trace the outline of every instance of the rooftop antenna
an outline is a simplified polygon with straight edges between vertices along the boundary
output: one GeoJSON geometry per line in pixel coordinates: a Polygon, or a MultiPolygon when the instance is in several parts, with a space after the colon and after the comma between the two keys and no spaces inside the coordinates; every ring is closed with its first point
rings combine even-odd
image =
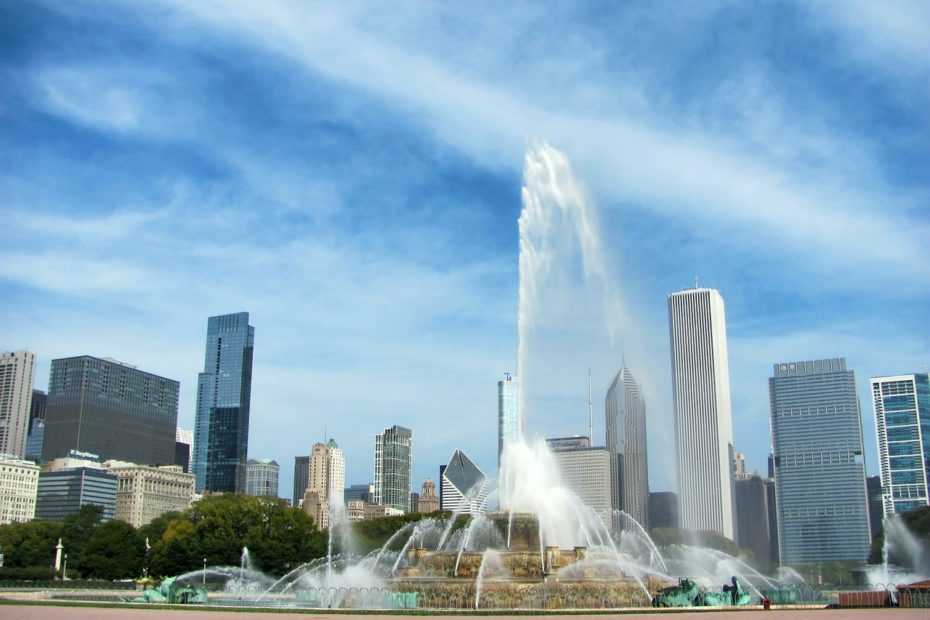
{"type": "Polygon", "coordinates": [[[589,396],[588,402],[589,408],[589,439],[593,445],[594,441],[593,434],[593,412],[592,389],[592,381],[591,370],[589,367],[589,373],[588,382],[589,392],[588,396],[589,396]]]}
{"type": "Polygon", "coordinates": [[[700,288],[699,283],[699,278],[696,274],[695,277],[695,289],[696,289],[700,288]]]}

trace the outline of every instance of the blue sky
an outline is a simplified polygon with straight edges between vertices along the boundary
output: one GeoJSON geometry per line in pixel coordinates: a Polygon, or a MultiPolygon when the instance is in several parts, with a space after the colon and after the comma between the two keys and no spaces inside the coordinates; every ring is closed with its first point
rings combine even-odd
{"type": "Polygon", "coordinates": [[[546,313],[532,337],[537,380],[530,386],[533,431],[544,436],[583,433],[587,430],[587,368],[592,367],[597,442],[603,442],[603,392],[624,358],[643,382],[648,402],[652,487],[672,488],[671,411],[666,296],[695,282],[719,289],[726,300],[735,441],[752,468],[764,471],[769,442],[767,379],[775,362],[845,355],[858,376],[870,473],[877,473],[868,376],[928,370],[930,273],[930,7],[922,2],[393,3],[203,2],[7,2],[0,5],[0,243],[0,349],[32,349],[40,358],[36,388],[46,388],[50,359],[79,354],[110,356],[181,381],[180,425],[192,428],[197,371],[201,369],[207,315],[248,310],[257,329],[250,453],[282,464],[281,495],[290,496],[293,458],[329,434],[347,451],[347,483],[371,480],[373,435],[392,423],[412,427],[415,439],[415,487],[460,447],[489,473],[496,465],[496,380],[515,367],[518,232],[523,153],[528,141],[544,140],[567,153],[599,213],[601,235],[629,330],[611,342],[604,318],[586,296],[569,247],[562,276],[546,284],[546,313]]]}

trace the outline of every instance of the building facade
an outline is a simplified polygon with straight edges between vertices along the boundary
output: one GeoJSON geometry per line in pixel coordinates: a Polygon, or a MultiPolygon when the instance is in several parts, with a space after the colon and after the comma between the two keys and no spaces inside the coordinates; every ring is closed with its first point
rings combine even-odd
{"type": "Polygon", "coordinates": [[[313,446],[309,462],[308,477],[308,482],[304,497],[304,510],[314,518],[319,530],[328,529],[330,517],[334,510],[341,510],[345,501],[344,495],[345,483],[345,462],[343,453],[334,440],[330,439],[326,444],[318,443],[313,446]]]}
{"type": "Polygon", "coordinates": [[[487,477],[463,451],[456,449],[443,471],[441,479],[442,491],[442,500],[441,509],[458,514],[468,514],[474,516],[487,511],[488,491],[487,477]]]}
{"type": "Polygon", "coordinates": [[[23,522],[31,520],[35,517],[36,502],[39,474],[39,468],[34,462],[20,459],[10,456],[0,456],[0,525],[4,525],[14,522],[23,522]]]}
{"type": "Polygon", "coordinates": [[[738,477],[735,482],[735,493],[737,524],[737,535],[736,542],[740,547],[751,550],[759,565],[766,566],[772,564],[769,518],[768,501],[764,480],[760,476],[751,474],[747,477],[738,477]]]}
{"type": "Polygon", "coordinates": [[[292,497],[292,506],[298,507],[302,501],[308,485],[310,456],[295,456],[294,461],[293,488],[292,497]]]}
{"type": "Polygon", "coordinates": [[[412,433],[410,429],[395,425],[376,435],[374,451],[374,489],[372,504],[392,507],[403,512],[409,512],[409,501],[412,488],[412,433]]]}
{"type": "Polygon", "coordinates": [[[144,466],[109,460],[106,464],[110,472],[117,476],[117,484],[115,500],[115,519],[125,521],[138,528],[149,523],[162,514],[173,511],[180,512],[190,508],[194,494],[195,478],[192,474],[184,473],[181,465],[167,465],[158,467],[144,466]]]}
{"type": "Polygon", "coordinates": [[[930,504],[930,374],[916,374],[886,376],[871,379],[871,388],[878,446],[884,516],[907,512],[930,504]]]}
{"type": "Polygon", "coordinates": [[[520,384],[516,377],[506,372],[504,380],[498,382],[498,467],[500,467],[504,447],[507,443],[518,440],[522,435],[522,422],[519,411],[520,393],[520,384]]]}
{"type": "Polygon", "coordinates": [[[436,492],[436,485],[431,479],[427,478],[423,483],[418,503],[417,510],[419,513],[428,514],[440,510],[440,502],[436,492]]]}
{"type": "Polygon", "coordinates": [[[35,517],[42,519],[59,521],[76,512],[85,504],[99,505],[102,509],[102,521],[114,519],[117,487],[117,476],[98,465],[59,469],[40,472],[38,482],[35,517]]]}
{"type": "Polygon", "coordinates": [[[0,454],[7,454],[19,459],[25,456],[32,402],[35,366],[35,355],[29,351],[0,352],[0,454]]]}
{"type": "Polygon", "coordinates": [[[678,497],[676,493],[667,491],[660,492],[650,492],[649,505],[649,519],[651,528],[679,528],[679,523],[678,511],[679,505],[678,497]]]}
{"type": "Polygon", "coordinates": [[[194,471],[197,481],[197,491],[245,493],[246,488],[248,452],[248,442],[254,338],[254,327],[249,324],[249,313],[239,313],[208,317],[204,371],[199,374],[194,435],[194,471]]]}
{"type": "Polygon", "coordinates": [[[717,532],[731,539],[735,536],[734,517],[732,455],[732,425],[724,301],[719,292],[713,289],[695,288],[671,294],[668,299],[672,371],[674,394],[674,422],[680,507],[679,511],[680,527],[688,530],[717,532]]]}
{"type": "Polygon", "coordinates": [[[187,444],[187,449],[188,459],[186,463],[179,463],[176,458],[175,465],[184,465],[185,469],[184,468],[185,473],[193,473],[193,448],[194,444],[193,437],[193,430],[177,428],[175,433],[176,455],[180,456],[182,449],[177,447],[178,444],[187,444]]]}
{"type": "Polygon", "coordinates": [[[591,447],[590,437],[580,437],[547,439],[547,444],[550,448],[563,485],[577,496],[579,500],[594,511],[607,527],[611,527],[612,517],[610,486],[610,461],[608,449],[599,447],[591,447]]]}
{"type": "Polygon", "coordinates": [[[269,496],[278,497],[280,468],[276,461],[267,459],[263,459],[249,458],[247,464],[247,488],[246,493],[255,496],[269,496]]]}
{"type": "Polygon", "coordinates": [[[791,565],[838,561],[864,561],[871,547],[860,413],[854,373],[846,369],[845,358],[827,359],[775,364],[773,375],[769,380],[780,559],[783,564],[791,565]]]}
{"type": "Polygon", "coordinates": [[[648,530],[649,522],[648,502],[649,498],[645,405],[641,388],[625,363],[609,385],[605,401],[606,439],[610,462],[609,489],[609,499],[612,510],[625,512],[648,530]]]}
{"type": "Polygon", "coordinates": [[[134,366],[106,358],[81,356],[52,360],[51,367],[42,456],[46,461],[67,456],[71,450],[95,453],[105,460],[112,459],[150,465],[164,465],[174,463],[175,436],[178,408],[179,382],[139,370],[134,366]]]}

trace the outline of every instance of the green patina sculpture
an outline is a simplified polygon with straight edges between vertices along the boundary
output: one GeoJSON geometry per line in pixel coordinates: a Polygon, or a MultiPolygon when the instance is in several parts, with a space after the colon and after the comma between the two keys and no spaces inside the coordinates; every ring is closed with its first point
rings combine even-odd
{"type": "Polygon", "coordinates": [[[742,587],[737,577],[733,576],[732,585],[728,584],[724,585],[722,592],[709,592],[701,590],[696,583],[687,578],[679,580],[679,585],[662,589],[658,592],[653,600],[653,606],[660,607],[728,606],[738,606],[747,605],[750,601],[750,595],[742,587]]]}
{"type": "Polygon", "coordinates": [[[202,588],[197,588],[177,581],[176,576],[165,579],[157,588],[148,588],[144,590],[141,597],[135,599],[134,602],[153,603],[188,604],[203,604],[207,602],[207,591],[202,588]]]}

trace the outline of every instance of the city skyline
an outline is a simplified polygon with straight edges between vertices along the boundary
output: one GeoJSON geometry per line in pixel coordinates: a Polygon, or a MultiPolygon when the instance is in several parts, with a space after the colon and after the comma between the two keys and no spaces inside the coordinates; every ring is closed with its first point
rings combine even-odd
{"type": "MultiPolygon", "coordinates": [[[[655,489],[675,489],[665,450],[673,413],[664,299],[699,277],[727,298],[735,448],[747,454],[747,469],[764,471],[769,440],[767,379],[774,360],[845,356],[859,373],[858,394],[869,403],[868,377],[926,372],[929,344],[923,322],[930,295],[927,200],[930,157],[925,126],[928,16],[918,5],[897,4],[878,13],[870,3],[818,3],[813,6],[534,7],[522,5],[482,10],[330,7],[160,4],[132,7],[104,1],[68,7],[40,2],[1,6],[0,18],[13,26],[0,45],[0,68],[10,77],[0,113],[5,260],[0,263],[0,290],[9,301],[0,314],[0,349],[37,354],[35,389],[47,389],[50,360],[81,355],[111,356],[180,382],[178,426],[193,429],[204,317],[246,308],[258,329],[249,454],[284,464],[327,436],[336,437],[347,454],[347,481],[368,482],[371,434],[396,421],[419,437],[413,479],[423,481],[458,447],[489,473],[496,459],[496,380],[516,368],[517,230],[522,155],[527,141],[540,138],[565,151],[590,193],[634,333],[609,334],[571,254],[555,257],[566,266],[536,325],[529,355],[546,363],[527,376],[528,431],[543,438],[587,433],[587,369],[600,396],[623,358],[637,371],[650,412],[650,482],[655,489]],[[562,37],[567,26],[583,36],[562,37]]],[[[878,473],[874,433],[865,433],[867,470],[878,473]]]]}

